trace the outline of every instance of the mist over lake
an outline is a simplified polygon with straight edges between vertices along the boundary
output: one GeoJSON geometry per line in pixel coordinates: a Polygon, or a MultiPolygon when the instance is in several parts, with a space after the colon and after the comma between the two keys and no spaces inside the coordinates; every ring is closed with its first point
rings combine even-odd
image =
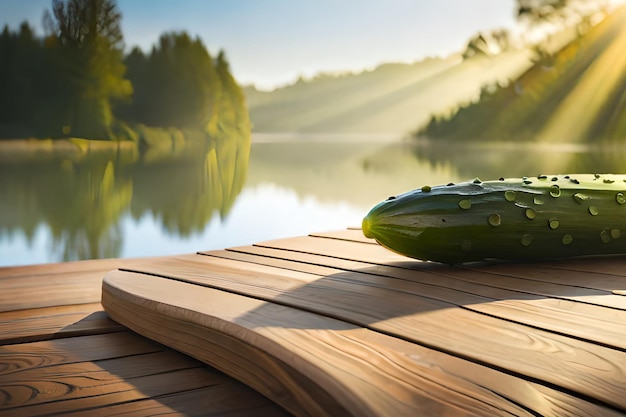
{"type": "Polygon", "coordinates": [[[412,62],[383,62],[372,67],[304,75],[268,90],[239,82],[227,49],[210,50],[208,41],[185,30],[164,32],[154,38],[151,49],[126,44],[121,22],[127,5],[87,10],[105,18],[106,28],[80,24],[86,14],[72,14],[62,1],[45,11],[46,31],[26,20],[21,25],[6,25],[0,37],[0,90],[4,93],[0,111],[0,266],[99,258],[169,255],[223,248],[325,230],[359,227],[369,208],[390,196],[420,187],[467,180],[569,173],[623,173],[626,130],[624,59],[626,8],[615,1],[580,9],[567,2],[547,14],[540,4],[530,7],[523,1],[510,5],[517,27],[489,27],[463,39],[456,50],[433,56],[416,56],[412,62]],[[539,32],[545,34],[536,40],[529,35],[539,32]]]}
{"type": "Polygon", "coordinates": [[[108,257],[159,256],[251,244],[265,240],[359,226],[363,217],[373,205],[393,195],[426,185],[437,185],[479,178],[494,179],[506,174],[516,176],[574,172],[618,172],[626,161],[626,149],[611,147],[558,146],[524,147],[513,143],[490,146],[481,145],[457,147],[417,144],[404,140],[357,140],[352,136],[342,139],[336,136],[311,140],[264,135],[257,141],[229,141],[208,146],[203,150],[175,157],[152,154],[137,155],[132,151],[93,150],[81,156],[70,150],[52,155],[20,151],[0,164],[0,185],[2,216],[0,220],[0,265],[13,265],[108,257]]]}

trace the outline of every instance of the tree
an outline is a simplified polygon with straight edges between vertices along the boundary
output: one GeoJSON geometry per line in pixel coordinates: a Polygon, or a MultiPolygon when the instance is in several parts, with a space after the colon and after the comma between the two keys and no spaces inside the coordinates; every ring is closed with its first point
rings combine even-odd
{"type": "Polygon", "coordinates": [[[556,21],[563,20],[569,16],[574,15],[581,17],[587,16],[599,10],[605,10],[608,6],[609,0],[517,0],[517,16],[519,20],[526,20],[532,23],[539,23],[547,21],[556,21]]]}
{"type": "Polygon", "coordinates": [[[231,74],[223,52],[214,60],[199,38],[192,39],[186,32],[164,34],[149,55],[136,48],[124,59],[123,50],[124,46],[120,23],[121,17],[114,0],[53,0],[52,9],[44,14],[45,38],[37,38],[27,23],[22,24],[18,32],[12,32],[6,25],[0,33],[0,107],[0,137],[59,137],[76,136],[90,139],[145,138],[146,126],[131,126],[125,122],[133,122],[156,127],[172,127],[161,132],[166,136],[183,129],[204,135],[241,127],[249,131],[249,121],[242,92],[231,74]]]}
{"type": "Polygon", "coordinates": [[[525,19],[527,18],[534,21],[538,21],[546,19],[550,19],[561,13],[566,8],[570,1],[568,0],[517,0],[517,15],[519,19],[525,19]]]}
{"type": "Polygon", "coordinates": [[[41,64],[41,42],[36,39],[30,26],[25,22],[20,25],[19,32],[12,33],[6,25],[0,36],[0,61],[4,64],[0,65],[0,90],[2,94],[0,101],[0,122],[4,135],[9,136],[17,135],[19,136],[33,134],[24,130],[31,120],[32,110],[32,101],[35,96],[37,87],[33,80],[35,74],[41,64]]]}
{"type": "Polygon", "coordinates": [[[219,78],[219,89],[215,106],[216,110],[213,115],[207,126],[207,131],[214,136],[224,132],[232,133],[235,129],[244,131],[249,129],[249,120],[243,92],[231,73],[229,64],[222,49],[219,53],[215,63],[217,74],[219,78]]]}
{"type": "Polygon", "coordinates": [[[125,68],[123,61],[123,39],[120,26],[121,16],[114,0],[53,0],[52,14],[47,10],[44,19],[44,25],[50,38],[49,43],[58,50],[60,73],[64,74],[67,87],[65,93],[69,106],[63,121],[64,133],[91,138],[113,138],[113,124],[112,101],[129,98],[132,91],[131,83],[124,78],[125,68]]]}
{"type": "Polygon", "coordinates": [[[134,49],[126,60],[129,71],[129,77],[134,86],[133,105],[120,109],[120,114],[134,121],[153,126],[159,126],[205,130],[215,110],[215,104],[220,86],[220,81],[212,58],[199,38],[193,39],[185,32],[164,34],[160,37],[159,44],[155,46],[147,57],[138,49],[134,49]]]}
{"type": "Polygon", "coordinates": [[[464,58],[470,58],[476,56],[497,54],[510,49],[512,44],[512,38],[510,32],[505,29],[496,29],[489,32],[479,33],[474,36],[469,40],[463,55],[464,58]]]}

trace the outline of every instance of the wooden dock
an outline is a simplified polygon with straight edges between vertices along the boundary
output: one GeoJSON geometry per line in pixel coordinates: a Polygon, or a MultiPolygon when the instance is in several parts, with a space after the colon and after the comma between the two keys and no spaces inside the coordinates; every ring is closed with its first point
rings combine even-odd
{"type": "Polygon", "coordinates": [[[235,416],[626,416],[626,257],[591,258],[545,263],[475,263],[455,267],[401,258],[363,237],[359,230],[342,230],[188,255],[130,260],[104,260],[0,269],[0,416],[151,414],[235,416]]]}

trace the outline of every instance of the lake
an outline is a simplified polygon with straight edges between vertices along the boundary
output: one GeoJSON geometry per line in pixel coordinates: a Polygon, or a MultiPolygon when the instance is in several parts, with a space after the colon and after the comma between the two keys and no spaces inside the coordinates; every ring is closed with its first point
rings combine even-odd
{"type": "Polygon", "coordinates": [[[478,177],[484,180],[502,177],[590,172],[625,173],[626,149],[563,144],[536,146],[509,144],[466,146],[437,146],[379,137],[281,136],[264,134],[254,136],[252,141],[224,141],[188,149],[149,150],[141,152],[131,149],[62,149],[51,152],[3,152],[0,158],[0,266],[19,265],[108,257],[136,257],[178,254],[250,244],[266,240],[361,225],[361,219],[373,205],[389,196],[426,185],[439,185],[478,177]]]}

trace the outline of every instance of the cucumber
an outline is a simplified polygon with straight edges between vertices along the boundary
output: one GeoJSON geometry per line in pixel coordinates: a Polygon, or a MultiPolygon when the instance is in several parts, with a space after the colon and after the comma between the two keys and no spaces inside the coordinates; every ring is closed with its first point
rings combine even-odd
{"type": "Polygon", "coordinates": [[[383,246],[397,253],[413,258],[451,264],[492,259],[509,260],[543,260],[593,255],[626,253],[626,175],[601,174],[577,174],[573,175],[545,175],[484,181],[477,179],[457,184],[423,187],[388,199],[373,207],[363,220],[362,229],[365,236],[374,239],[383,246]]]}

